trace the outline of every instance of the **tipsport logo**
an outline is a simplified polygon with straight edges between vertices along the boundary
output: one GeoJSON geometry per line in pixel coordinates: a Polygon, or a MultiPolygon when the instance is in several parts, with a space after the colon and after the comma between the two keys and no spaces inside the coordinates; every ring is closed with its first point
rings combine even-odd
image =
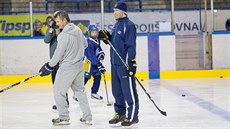
{"type": "Polygon", "coordinates": [[[5,20],[0,20],[0,23],[1,31],[5,33],[6,34],[12,31],[21,31],[21,33],[25,33],[26,31],[30,29],[30,23],[28,22],[21,23],[23,22],[20,23],[19,21],[18,23],[8,22],[5,20]]]}
{"type": "MultiPolygon", "coordinates": [[[[11,36],[15,35],[13,36],[25,35],[29,35],[30,33],[30,22],[8,22],[5,20],[0,20],[0,36],[11,36]]],[[[88,20],[73,20],[72,23],[73,23],[79,27],[83,32],[85,34],[87,34],[87,28],[90,23],[90,21],[88,20]]]]}

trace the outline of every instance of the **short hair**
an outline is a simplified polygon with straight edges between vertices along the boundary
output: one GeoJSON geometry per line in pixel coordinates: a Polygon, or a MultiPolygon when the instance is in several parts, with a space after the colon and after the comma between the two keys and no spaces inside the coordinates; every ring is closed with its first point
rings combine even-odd
{"type": "Polygon", "coordinates": [[[55,20],[59,15],[59,17],[62,21],[64,18],[69,22],[70,22],[70,19],[68,15],[65,11],[57,11],[59,12],[55,12],[54,17],[55,20]]]}
{"type": "Polygon", "coordinates": [[[49,19],[52,19],[52,16],[47,16],[46,21],[49,19]]]}
{"type": "Polygon", "coordinates": [[[55,12],[54,12],[53,16],[54,16],[59,12],[61,11],[57,11],[55,12]]]}

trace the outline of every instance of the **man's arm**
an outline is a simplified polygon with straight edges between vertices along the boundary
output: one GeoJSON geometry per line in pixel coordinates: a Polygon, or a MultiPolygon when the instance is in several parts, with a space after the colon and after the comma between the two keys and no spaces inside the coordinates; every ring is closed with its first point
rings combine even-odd
{"type": "Polygon", "coordinates": [[[133,60],[134,58],[135,60],[136,54],[136,29],[134,25],[129,25],[131,26],[128,26],[126,31],[125,34],[125,44],[127,45],[128,61],[129,62],[133,60]]]}
{"type": "Polygon", "coordinates": [[[66,41],[69,41],[67,40],[68,36],[68,35],[64,33],[62,33],[58,36],[57,40],[58,44],[57,43],[57,47],[52,58],[49,63],[50,66],[53,67],[57,65],[57,64],[62,58],[67,47],[67,45],[66,41]]]}
{"type": "Polygon", "coordinates": [[[50,43],[52,39],[56,34],[55,35],[55,30],[52,30],[54,29],[49,27],[46,32],[46,35],[44,37],[44,42],[48,44],[50,43]]]}
{"type": "Polygon", "coordinates": [[[134,76],[136,72],[137,68],[136,61],[136,29],[134,25],[129,25],[127,28],[126,32],[125,33],[125,43],[127,46],[127,53],[128,59],[126,63],[128,63],[127,75],[128,74],[130,76],[134,76]]]}

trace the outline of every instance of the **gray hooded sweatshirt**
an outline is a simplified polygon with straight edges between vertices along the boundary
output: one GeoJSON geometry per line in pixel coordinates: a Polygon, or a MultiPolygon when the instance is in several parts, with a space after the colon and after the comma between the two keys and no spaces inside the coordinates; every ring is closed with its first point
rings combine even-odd
{"type": "Polygon", "coordinates": [[[88,45],[86,40],[82,32],[79,27],[78,27],[72,23],[68,23],[63,29],[63,31],[58,35],[57,42],[57,47],[52,58],[49,63],[50,66],[53,67],[58,63],[59,63],[59,67],[62,69],[77,69],[78,65],[79,62],[83,61],[84,56],[84,52],[85,48],[87,48],[88,45]]]}

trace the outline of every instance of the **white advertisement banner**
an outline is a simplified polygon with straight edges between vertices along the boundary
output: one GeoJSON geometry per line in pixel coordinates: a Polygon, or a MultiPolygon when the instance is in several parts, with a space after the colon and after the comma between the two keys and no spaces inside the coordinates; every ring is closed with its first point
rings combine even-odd
{"type": "MultiPolygon", "coordinates": [[[[156,12],[144,12],[132,13],[128,13],[128,17],[135,23],[137,30],[138,33],[147,33],[166,32],[170,32],[171,30],[171,12],[169,11],[160,11],[156,12]]],[[[199,11],[184,11],[182,12],[175,12],[175,23],[174,25],[176,34],[197,34],[200,29],[200,20],[199,11]]],[[[100,13],[97,13],[93,14],[70,14],[70,16],[71,20],[77,24],[81,23],[82,24],[84,25],[86,30],[88,29],[86,27],[90,24],[96,24],[100,29],[101,23],[100,25],[101,19],[101,15],[100,13]]],[[[113,13],[105,13],[104,16],[104,28],[105,28],[109,31],[111,31],[115,22],[116,22],[115,18],[113,13]]]]}

